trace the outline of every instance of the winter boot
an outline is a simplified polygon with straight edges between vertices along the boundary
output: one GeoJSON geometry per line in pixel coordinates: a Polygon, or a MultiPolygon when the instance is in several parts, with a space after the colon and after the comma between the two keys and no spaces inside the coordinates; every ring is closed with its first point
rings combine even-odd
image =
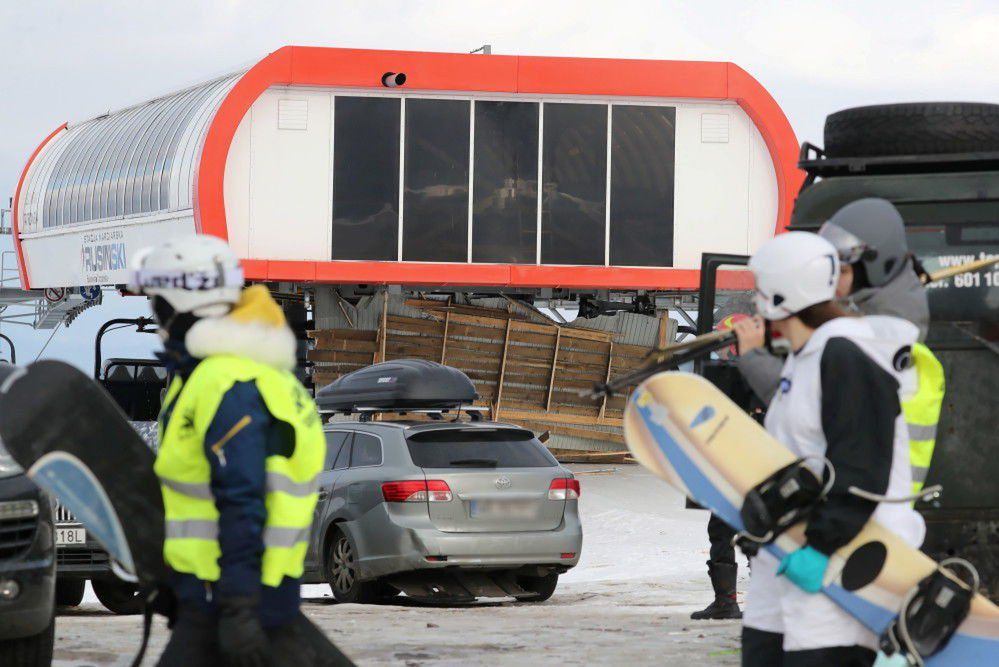
{"type": "Polygon", "coordinates": [[[715,595],[714,601],[704,609],[691,614],[691,619],[698,620],[742,619],[742,613],[736,601],[736,583],[737,565],[733,563],[723,563],[708,561],[709,575],[715,595]]]}

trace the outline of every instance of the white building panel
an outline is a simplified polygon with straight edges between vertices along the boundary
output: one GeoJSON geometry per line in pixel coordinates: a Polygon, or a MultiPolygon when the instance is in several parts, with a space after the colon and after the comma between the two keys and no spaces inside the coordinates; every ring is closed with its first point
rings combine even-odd
{"type": "Polygon", "coordinates": [[[747,227],[747,254],[752,254],[766,241],[774,236],[778,211],[778,200],[777,179],[774,164],[763,138],[755,124],[750,123],[749,182],[749,223],[747,227]]]}
{"type": "MultiPolygon", "coordinates": [[[[729,141],[725,143],[706,143],[702,141],[701,118],[711,107],[699,106],[678,106],[676,129],[676,175],[675,188],[674,267],[693,269],[699,268],[701,255],[705,251],[724,253],[746,254],[748,247],[747,230],[750,225],[749,202],[751,198],[762,197],[776,199],[776,181],[773,187],[751,192],[749,174],[751,121],[736,105],[729,106],[729,141]]],[[[772,233],[774,223],[772,218],[768,221],[755,221],[756,225],[769,225],[772,233]]]]}
{"type": "MultiPolygon", "coordinates": [[[[332,152],[330,115],[331,97],[327,92],[271,89],[265,92],[252,106],[249,136],[238,134],[230,153],[246,150],[235,145],[249,138],[249,217],[232,214],[227,198],[227,217],[231,235],[236,227],[249,224],[248,256],[284,260],[329,260],[331,253],[327,240],[331,219],[329,191],[332,152]],[[300,113],[290,129],[282,129],[280,119],[282,104],[287,108],[287,102],[296,102],[307,114],[300,113]]],[[[234,186],[238,186],[238,177],[233,173],[234,186]]],[[[231,162],[235,172],[242,166],[231,162]]],[[[227,189],[231,178],[227,168],[227,189]]]]}
{"type": "Polygon", "coordinates": [[[51,286],[67,286],[127,284],[129,280],[129,265],[136,252],[143,248],[163,242],[181,235],[194,233],[193,217],[189,213],[143,216],[111,226],[98,224],[63,228],[22,236],[22,243],[29,260],[28,270],[35,284],[51,286]],[[48,261],[32,261],[36,258],[43,258],[48,261]]]}

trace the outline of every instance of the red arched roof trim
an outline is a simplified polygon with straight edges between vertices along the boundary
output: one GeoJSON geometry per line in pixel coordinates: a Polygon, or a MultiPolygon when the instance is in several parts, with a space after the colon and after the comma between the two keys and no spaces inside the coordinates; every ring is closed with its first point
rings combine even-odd
{"type": "Polygon", "coordinates": [[[68,123],[63,123],[46,137],[36,148],[27,161],[18,181],[15,192],[13,203],[12,233],[15,246],[19,272],[22,285],[25,290],[31,289],[24,254],[19,235],[20,209],[20,201],[22,186],[33,163],[45,146],[57,135],[68,128],[68,123]]]}
{"type": "MultiPolygon", "coordinates": [[[[193,194],[196,229],[227,239],[224,194],[224,176],[228,152],[239,124],[256,99],[269,87],[277,85],[299,85],[378,88],[384,71],[401,71],[407,74],[406,90],[486,91],[495,92],[735,100],[757,126],[768,148],[775,167],[778,190],[777,234],[788,226],[793,198],[804,175],[796,167],[798,142],[786,117],[769,93],[745,71],[732,63],[506,56],[389,51],[288,46],[273,52],[249,70],[223,100],[207,132],[193,194]]],[[[261,259],[246,262],[247,277],[262,280],[313,280],[324,282],[456,284],[469,285],[552,286],[551,277],[563,287],[696,288],[697,272],[674,269],[595,267],[556,267],[512,265],[418,264],[387,262],[292,262],[261,259]]]]}

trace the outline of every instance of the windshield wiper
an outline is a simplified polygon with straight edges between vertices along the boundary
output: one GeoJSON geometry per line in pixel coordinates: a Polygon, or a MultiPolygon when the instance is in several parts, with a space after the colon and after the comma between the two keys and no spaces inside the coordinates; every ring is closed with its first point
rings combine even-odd
{"type": "Polygon", "coordinates": [[[449,465],[461,466],[497,467],[498,463],[498,460],[488,459],[460,459],[449,461],[449,465]]]}

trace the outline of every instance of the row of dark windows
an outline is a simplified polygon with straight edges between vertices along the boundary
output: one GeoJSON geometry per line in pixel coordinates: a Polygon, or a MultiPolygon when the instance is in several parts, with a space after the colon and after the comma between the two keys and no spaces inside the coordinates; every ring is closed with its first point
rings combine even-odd
{"type": "MultiPolygon", "coordinates": [[[[406,102],[403,176],[402,257],[404,261],[466,262],[468,258],[469,182],[472,168],[472,262],[534,264],[538,259],[538,206],[540,197],[540,263],[604,265],[608,198],[608,142],[610,147],[609,202],[609,263],[624,266],[672,266],[675,108],[616,104],[611,110],[609,143],[607,104],[544,103],[524,102],[448,100],[410,99],[406,102]],[[474,111],[474,160],[470,160],[470,115],[474,111]]],[[[394,260],[398,258],[401,102],[397,98],[335,97],[332,259],[363,260],[394,260]]]]}

